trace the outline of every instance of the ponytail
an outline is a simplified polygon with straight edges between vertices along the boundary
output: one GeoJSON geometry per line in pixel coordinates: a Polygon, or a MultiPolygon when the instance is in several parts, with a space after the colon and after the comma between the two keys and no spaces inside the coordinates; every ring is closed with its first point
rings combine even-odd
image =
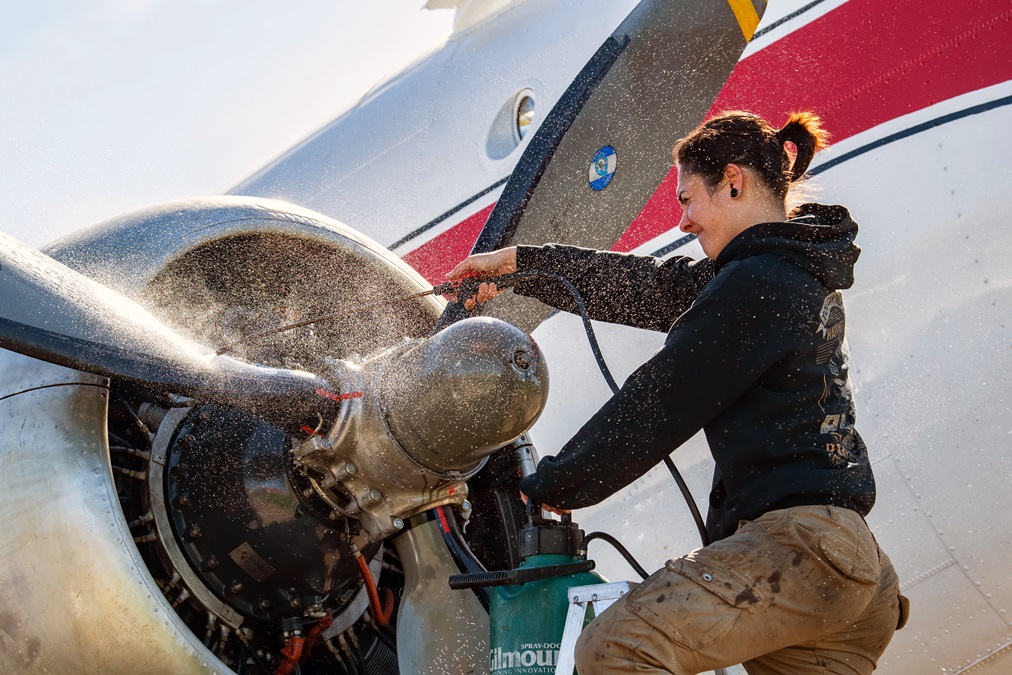
{"type": "Polygon", "coordinates": [[[775,134],[782,147],[786,141],[792,143],[796,149],[796,154],[791,168],[788,172],[788,181],[792,183],[802,179],[816,152],[828,146],[829,133],[821,128],[821,119],[815,114],[811,112],[792,113],[785,125],[775,134]]]}

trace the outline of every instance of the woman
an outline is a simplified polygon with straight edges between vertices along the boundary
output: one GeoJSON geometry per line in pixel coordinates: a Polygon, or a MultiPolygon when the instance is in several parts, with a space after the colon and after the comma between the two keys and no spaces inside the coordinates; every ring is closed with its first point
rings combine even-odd
{"type": "MultiPolygon", "coordinates": [[[[902,618],[897,576],[863,520],[874,504],[875,488],[866,447],[856,430],[840,290],[852,286],[857,226],[844,207],[804,204],[787,215],[787,198],[828,136],[813,113],[794,114],[780,131],[756,115],[730,111],[708,121],[674,146],[682,231],[696,235],[707,258],[699,262],[682,257],[665,260],[555,245],[511,248],[467,258],[448,277],[493,276],[520,270],[548,270],[568,278],[584,293],[592,318],[667,331],[665,343],[555,456],[541,460],[537,473],[521,482],[523,493],[563,511],[595,504],[635,480],[702,428],[716,463],[706,525],[713,543],[667,564],[589,625],[577,646],[579,673],[696,673],[744,662],[749,673],[871,673],[902,618]],[[792,163],[788,142],[797,149],[792,163]]],[[[574,303],[559,285],[537,279],[517,284],[513,290],[570,311],[574,303]]],[[[469,308],[498,294],[494,284],[482,284],[469,308]]]]}

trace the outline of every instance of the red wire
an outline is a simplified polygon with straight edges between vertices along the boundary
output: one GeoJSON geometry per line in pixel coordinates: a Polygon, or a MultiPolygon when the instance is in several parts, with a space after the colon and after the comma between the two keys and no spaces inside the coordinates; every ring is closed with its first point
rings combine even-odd
{"type": "Polygon", "coordinates": [[[306,636],[303,651],[303,656],[307,658],[310,652],[317,642],[322,634],[330,627],[333,621],[332,615],[328,614],[314,625],[309,631],[306,636]]]}
{"type": "Polygon", "coordinates": [[[386,603],[386,607],[381,607],[377,590],[366,560],[359,554],[357,558],[358,565],[366,587],[373,616],[376,622],[380,626],[386,626],[391,617],[393,609],[393,597],[391,592],[386,603]]]}
{"type": "Polygon", "coordinates": [[[303,652],[304,638],[296,636],[288,637],[286,648],[281,649],[281,653],[285,658],[275,672],[275,675],[289,675],[300,661],[303,652]]]}
{"type": "Polygon", "coordinates": [[[448,534],[451,530],[449,524],[442,508],[435,509],[442,528],[443,532],[448,534]]]}

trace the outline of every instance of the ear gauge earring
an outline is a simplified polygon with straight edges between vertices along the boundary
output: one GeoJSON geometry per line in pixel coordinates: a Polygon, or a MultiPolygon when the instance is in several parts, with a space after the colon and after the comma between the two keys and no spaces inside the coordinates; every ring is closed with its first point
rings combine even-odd
{"type": "Polygon", "coordinates": [[[730,189],[730,197],[733,198],[737,198],[739,194],[739,193],[738,189],[732,186],[730,189]]]}

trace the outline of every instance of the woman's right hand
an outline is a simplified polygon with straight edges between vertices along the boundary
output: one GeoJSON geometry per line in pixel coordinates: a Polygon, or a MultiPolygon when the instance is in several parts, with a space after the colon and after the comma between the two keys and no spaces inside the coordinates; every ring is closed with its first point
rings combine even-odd
{"type": "MultiPolygon", "coordinates": [[[[448,280],[457,281],[469,277],[488,278],[512,273],[517,270],[517,258],[516,247],[510,247],[487,253],[475,254],[466,258],[457,265],[446,275],[448,280]]],[[[499,291],[494,283],[481,283],[475,296],[464,300],[465,309],[471,310],[476,305],[490,300],[498,295],[499,291]]]]}
{"type": "MultiPolygon", "coordinates": [[[[562,509],[546,505],[541,503],[540,508],[544,510],[561,516],[564,515],[568,515],[572,513],[572,511],[568,509],[562,509]]],[[[520,493],[523,504],[528,504],[529,498],[527,495],[522,492],[520,493]]]]}

